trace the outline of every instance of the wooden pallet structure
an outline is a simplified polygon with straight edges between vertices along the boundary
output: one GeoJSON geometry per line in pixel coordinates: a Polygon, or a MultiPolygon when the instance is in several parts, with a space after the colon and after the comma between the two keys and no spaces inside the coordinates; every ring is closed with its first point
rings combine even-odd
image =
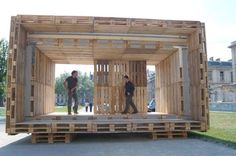
{"type": "Polygon", "coordinates": [[[147,132],[153,134],[153,138],[182,136],[186,138],[186,132],[193,130],[206,131],[209,126],[208,93],[207,66],[206,40],[204,23],[197,21],[160,20],[152,19],[121,18],[101,17],[60,16],[19,15],[11,17],[10,37],[8,59],[6,120],[6,130],[7,134],[32,133],[32,143],[45,142],[51,143],[59,141],[70,142],[72,134],[79,133],[120,133],[147,132]],[[54,99],[55,64],[94,64],[94,115],[80,115],[76,116],[50,115],[54,110],[55,103],[54,99]],[[132,115],[120,115],[124,108],[124,84],[123,77],[124,73],[128,75],[136,87],[133,99],[140,113],[132,115]],[[157,102],[156,113],[152,114],[147,114],[147,86],[146,65],[155,65],[156,74],[155,89],[155,97],[157,102]]]}

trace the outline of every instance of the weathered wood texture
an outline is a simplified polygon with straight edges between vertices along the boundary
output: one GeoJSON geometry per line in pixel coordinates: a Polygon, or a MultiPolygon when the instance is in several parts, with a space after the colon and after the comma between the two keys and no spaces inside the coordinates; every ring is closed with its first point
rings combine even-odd
{"type": "MultiPolygon", "coordinates": [[[[204,24],[198,21],[181,21],[126,18],[86,17],[64,16],[49,16],[19,15],[11,18],[10,36],[8,62],[7,85],[6,126],[6,132],[10,134],[25,132],[24,130],[15,131],[19,123],[23,122],[27,119],[46,114],[54,110],[54,85],[55,63],[94,64],[94,99],[95,113],[103,115],[119,113],[124,110],[124,88],[123,75],[128,74],[136,86],[134,98],[134,102],[138,108],[139,112],[146,113],[146,65],[151,64],[156,66],[156,91],[157,111],[176,115],[177,117],[197,121],[201,126],[201,131],[207,130],[209,125],[208,100],[207,63],[206,40],[204,24]]],[[[43,129],[43,133],[50,133],[52,125],[58,124],[50,123],[51,125],[44,125],[32,124],[33,132],[37,133],[43,129]]],[[[104,127],[100,126],[94,128],[94,133],[98,129],[109,128],[109,132],[113,132],[115,124],[104,127]]],[[[133,129],[142,129],[144,123],[138,124],[132,123],[133,129]]],[[[126,131],[130,131],[130,124],[125,126],[126,131]]]]}
{"type": "Polygon", "coordinates": [[[54,111],[55,97],[54,81],[55,75],[55,63],[42,53],[39,49],[35,48],[35,51],[32,64],[32,71],[31,75],[32,75],[31,83],[31,87],[30,112],[30,116],[41,115],[49,113],[54,111]]]}
{"type": "Polygon", "coordinates": [[[202,23],[202,28],[197,30],[189,36],[188,46],[188,50],[184,52],[180,49],[173,54],[169,56],[156,65],[156,100],[158,101],[157,110],[166,113],[173,113],[180,116],[187,116],[192,119],[201,121],[205,123],[206,129],[208,129],[209,123],[208,95],[207,65],[206,42],[205,37],[204,26],[202,23]]]}
{"type": "Polygon", "coordinates": [[[9,131],[9,128],[17,122],[20,122],[24,120],[24,115],[23,117],[24,110],[24,106],[23,102],[24,98],[23,92],[24,86],[24,68],[25,64],[24,61],[26,45],[26,32],[24,28],[18,23],[17,22],[15,17],[12,17],[11,20],[10,34],[9,51],[8,55],[7,80],[7,91],[6,122],[6,131],[9,131]]]}
{"type": "Polygon", "coordinates": [[[160,112],[172,114],[176,114],[181,116],[183,111],[182,105],[183,101],[183,90],[181,70],[179,54],[180,53],[176,52],[175,53],[171,55],[167,58],[164,60],[159,63],[161,64],[156,65],[156,75],[157,79],[156,90],[157,99],[156,100],[158,101],[157,108],[160,112]]]}
{"type": "Polygon", "coordinates": [[[205,122],[207,127],[209,126],[209,118],[208,97],[208,81],[207,77],[208,73],[207,68],[207,59],[206,44],[205,27],[202,23],[201,28],[197,29],[194,33],[192,33],[188,40],[188,62],[189,70],[190,86],[189,90],[190,94],[190,102],[192,118],[195,120],[199,120],[205,122]]]}
{"type": "Polygon", "coordinates": [[[94,110],[96,114],[108,114],[121,113],[123,110],[124,112],[125,102],[124,86],[125,82],[123,77],[126,73],[134,84],[135,88],[133,100],[137,108],[140,113],[147,113],[146,102],[147,90],[146,86],[147,81],[146,74],[146,61],[129,61],[107,60],[96,60],[94,66],[94,110]]]}

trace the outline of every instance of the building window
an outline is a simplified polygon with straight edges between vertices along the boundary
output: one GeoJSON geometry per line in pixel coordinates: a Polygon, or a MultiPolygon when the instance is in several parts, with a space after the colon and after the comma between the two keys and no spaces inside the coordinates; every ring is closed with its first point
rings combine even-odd
{"type": "Polygon", "coordinates": [[[212,80],[212,71],[208,71],[208,80],[212,80]]]}
{"type": "Polygon", "coordinates": [[[224,81],[224,72],[222,71],[220,71],[220,81],[224,81]]]}
{"type": "Polygon", "coordinates": [[[229,73],[231,74],[231,82],[233,82],[233,72],[229,73]]]}

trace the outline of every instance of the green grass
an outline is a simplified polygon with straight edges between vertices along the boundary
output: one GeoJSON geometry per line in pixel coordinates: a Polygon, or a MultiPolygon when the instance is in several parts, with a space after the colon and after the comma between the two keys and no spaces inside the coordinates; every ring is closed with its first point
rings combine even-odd
{"type": "Polygon", "coordinates": [[[207,140],[222,143],[231,147],[236,148],[236,112],[210,112],[210,129],[206,132],[194,132],[189,135],[192,136],[196,136],[205,140],[207,140]]]}
{"type": "Polygon", "coordinates": [[[55,112],[67,112],[67,106],[56,106],[55,108],[55,112]]]}
{"type": "MultiPolygon", "coordinates": [[[[67,112],[67,106],[56,106],[55,108],[55,112],[67,112]]],[[[83,106],[79,105],[78,109],[79,111],[82,107],[83,106]]]]}
{"type": "Polygon", "coordinates": [[[0,107],[0,116],[5,116],[5,107],[0,107]]]}

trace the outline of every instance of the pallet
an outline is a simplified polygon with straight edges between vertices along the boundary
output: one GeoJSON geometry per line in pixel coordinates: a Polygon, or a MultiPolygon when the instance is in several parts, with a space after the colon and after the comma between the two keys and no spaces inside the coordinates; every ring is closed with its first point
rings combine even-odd
{"type": "Polygon", "coordinates": [[[153,140],[162,139],[167,139],[182,138],[180,139],[184,138],[187,138],[188,135],[186,131],[170,131],[168,132],[156,132],[152,133],[152,138],[153,140]]]}
{"type": "Polygon", "coordinates": [[[42,134],[38,133],[32,133],[31,139],[32,143],[58,143],[56,142],[70,143],[72,140],[74,135],[73,134],[65,133],[46,133],[42,134]]]}
{"type": "Polygon", "coordinates": [[[124,84],[124,77],[123,79],[124,74],[129,75],[130,79],[135,85],[135,89],[134,93],[133,100],[137,108],[140,113],[147,113],[147,107],[143,105],[146,101],[147,91],[146,65],[146,61],[134,61],[112,60],[96,60],[94,67],[94,106],[94,110],[95,114],[110,114],[121,113],[124,109],[125,105],[124,84]]]}
{"type": "Polygon", "coordinates": [[[118,123],[104,123],[106,122],[103,123],[93,124],[93,128],[92,132],[95,133],[117,133],[132,132],[132,125],[131,123],[127,123],[123,122],[122,124],[122,122],[118,123]]]}
{"type": "Polygon", "coordinates": [[[16,126],[15,124],[13,128],[12,126],[10,130],[11,132],[12,133],[51,133],[51,123],[36,123],[32,122],[34,123],[17,123],[16,126]]]}

